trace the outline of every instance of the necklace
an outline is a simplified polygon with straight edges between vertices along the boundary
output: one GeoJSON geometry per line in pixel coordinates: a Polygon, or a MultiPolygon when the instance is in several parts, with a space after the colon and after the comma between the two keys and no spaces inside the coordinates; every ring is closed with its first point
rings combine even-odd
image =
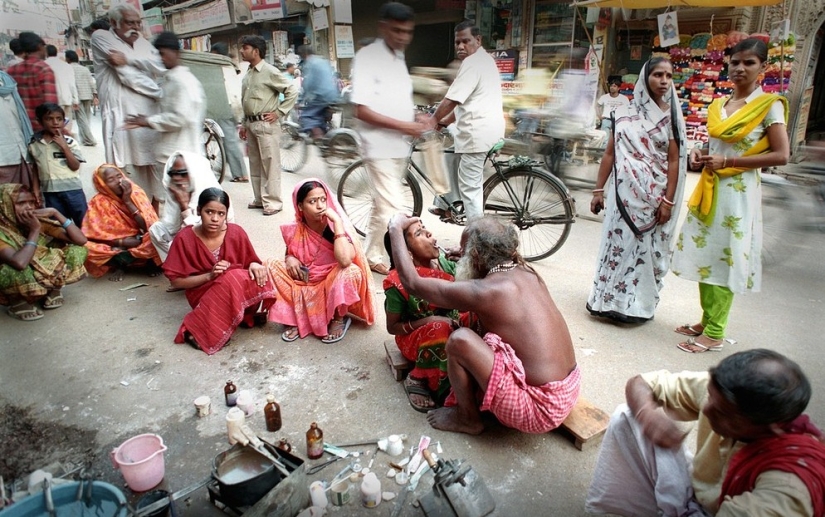
{"type": "Polygon", "coordinates": [[[488,275],[495,273],[502,272],[506,272],[511,270],[515,268],[517,264],[511,261],[499,264],[490,268],[487,274],[488,275]]]}

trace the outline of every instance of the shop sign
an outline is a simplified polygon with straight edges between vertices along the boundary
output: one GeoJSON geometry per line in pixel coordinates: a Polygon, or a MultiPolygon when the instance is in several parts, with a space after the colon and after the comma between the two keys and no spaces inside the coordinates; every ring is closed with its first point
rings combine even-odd
{"type": "Polygon", "coordinates": [[[346,25],[335,25],[334,30],[335,34],[336,54],[338,58],[352,58],[355,56],[355,52],[352,29],[352,26],[346,25]]]}
{"type": "Polygon", "coordinates": [[[353,24],[351,0],[333,0],[334,23],[340,23],[353,24]]]}
{"type": "Polygon", "coordinates": [[[172,31],[178,34],[186,34],[214,27],[231,24],[231,20],[227,2],[224,0],[218,0],[213,2],[190,8],[172,14],[171,21],[172,31]]]}
{"type": "Polygon", "coordinates": [[[145,10],[143,19],[144,25],[152,35],[156,35],[164,31],[164,27],[162,9],[158,7],[145,10]]]}
{"type": "Polygon", "coordinates": [[[313,30],[316,31],[326,29],[329,27],[329,23],[326,8],[320,8],[312,11],[312,20],[313,30]]]}
{"type": "Polygon", "coordinates": [[[488,52],[493,58],[499,71],[500,75],[502,81],[512,81],[515,77],[518,67],[518,50],[512,49],[506,50],[496,50],[488,52]]]}
{"type": "Polygon", "coordinates": [[[245,2],[249,2],[253,21],[269,20],[282,18],[285,16],[284,9],[284,4],[283,0],[242,0],[245,2]]]}

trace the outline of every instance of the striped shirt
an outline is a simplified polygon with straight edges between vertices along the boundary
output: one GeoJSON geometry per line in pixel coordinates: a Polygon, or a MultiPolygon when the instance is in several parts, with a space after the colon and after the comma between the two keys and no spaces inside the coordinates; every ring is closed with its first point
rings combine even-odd
{"type": "Polygon", "coordinates": [[[83,66],[78,63],[72,63],[71,65],[75,73],[75,82],[78,94],[79,100],[92,100],[97,93],[95,80],[88,68],[83,66]]]}
{"type": "Polygon", "coordinates": [[[45,102],[57,103],[58,99],[54,73],[51,67],[38,57],[31,56],[24,61],[8,68],[7,72],[16,81],[19,94],[25,106],[34,131],[38,131],[42,128],[35,115],[35,108],[45,102]]]}

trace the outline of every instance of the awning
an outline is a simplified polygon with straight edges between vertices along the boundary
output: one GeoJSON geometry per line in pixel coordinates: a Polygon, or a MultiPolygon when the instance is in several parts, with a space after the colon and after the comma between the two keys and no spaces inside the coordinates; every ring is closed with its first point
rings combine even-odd
{"type": "Polygon", "coordinates": [[[575,3],[578,7],[614,8],[637,9],[651,9],[672,7],[702,7],[706,8],[719,7],[751,7],[781,4],[783,0],[588,0],[575,3]]]}

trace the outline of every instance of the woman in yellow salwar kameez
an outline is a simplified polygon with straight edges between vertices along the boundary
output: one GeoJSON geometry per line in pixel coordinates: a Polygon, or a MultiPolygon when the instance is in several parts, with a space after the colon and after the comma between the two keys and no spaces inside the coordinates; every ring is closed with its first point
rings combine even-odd
{"type": "Polygon", "coordinates": [[[729,66],[729,79],[735,84],[731,97],[717,99],[710,105],[708,118],[709,148],[706,153],[693,152],[690,159],[692,168],[703,166],[701,179],[688,203],[689,212],[678,239],[672,265],[673,273],[681,277],[699,282],[700,301],[703,313],[700,323],[679,326],[675,332],[691,337],[678,345],[679,349],[691,353],[721,350],[725,342],[725,332],[734,293],[757,292],[761,285],[762,216],[760,168],[786,164],[789,156],[789,143],[786,131],[787,115],[787,101],[777,94],[764,94],[758,83],[758,77],[766,68],[767,48],[763,41],[747,38],[732,48],[729,66]]]}

